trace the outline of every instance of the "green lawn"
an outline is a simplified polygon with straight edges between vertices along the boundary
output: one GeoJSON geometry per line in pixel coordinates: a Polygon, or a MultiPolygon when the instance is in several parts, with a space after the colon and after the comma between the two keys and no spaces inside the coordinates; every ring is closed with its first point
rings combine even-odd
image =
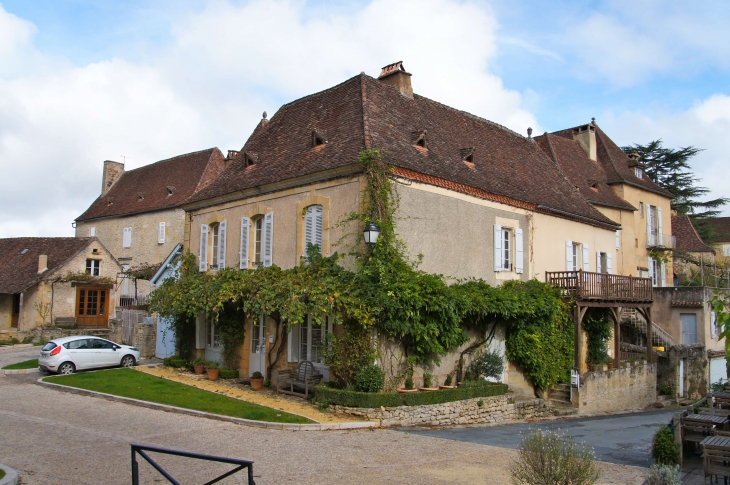
{"type": "Polygon", "coordinates": [[[313,423],[309,419],[214,393],[164,379],[131,369],[115,369],[93,372],[84,372],[70,375],[49,377],[43,380],[57,384],[168,405],[194,410],[234,417],[271,422],[290,423],[313,423]]]}
{"type": "Polygon", "coordinates": [[[38,358],[33,359],[13,364],[7,365],[1,369],[8,370],[27,369],[38,368],[38,358]]]}

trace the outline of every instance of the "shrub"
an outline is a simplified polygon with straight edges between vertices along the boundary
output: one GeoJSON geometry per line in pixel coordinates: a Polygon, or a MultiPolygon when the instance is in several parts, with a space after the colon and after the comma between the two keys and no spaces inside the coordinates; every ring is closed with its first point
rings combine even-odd
{"type": "Polygon", "coordinates": [[[251,376],[251,378],[257,379],[261,379],[259,378],[263,377],[262,373],[258,371],[255,371],[251,376]]]}
{"type": "Polygon", "coordinates": [[[173,356],[163,359],[163,365],[174,368],[185,368],[191,365],[188,361],[177,356],[173,356]]]}
{"type": "Polygon", "coordinates": [[[349,407],[370,408],[408,406],[413,406],[443,403],[473,398],[494,396],[506,394],[508,390],[508,385],[484,382],[481,386],[465,387],[429,392],[407,393],[385,392],[361,392],[345,389],[337,389],[324,384],[316,385],[314,392],[314,402],[320,402],[326,401],[330,404],[349,407]]]}
{"type": "Polygon", "coordinates": [[[218,362],[214,361],[206,361],[205,365],[207,369],[211,369],[212,370],[220,368],[218,362]]]}
{"type": "Polygon", "coordinates": [[[362,366],[356,370],[354,377],[354,387],[356,391],[363,392],[378,392],[382,390],[385,382],[384,372],[376,365],[371,364],[362,366]]]}
{"type": "Polygon", "coordinates": [[[432,386],[432,376],[429,372],[424,372],[423,377],[423,387],[427,388],[431,388],[432,386]]]}
{"type": "Polygon", "coordinates": [[[468,372],[475,380],[481,376],[495,378],[501,378],[504,368],[504,361],[502,356],[497,351],[487,350],[472,361],[468,367],[468,372]]]}
{"type": "Polygon", "coordinates": [[[31,335],[29,335],[25,337],[24,338],[22,341],[23,344],[29,344],[33,342],[33,336],[31,335]]]}
{"type": "Polygon", "coordinates": [[[448,374],[445,380],[444,385],[447,386],[451,386],[452,384],[453,379],[452,374],[448,374]]]}
{"type": "Polygon", "coordinates": [[[534,430],[522,440],[517,460],[511,463],[510,468],[512,483],[516,485],[520,484],[529,485],[562,485],[566,484],[579,485],[590,485],[595,484],[599,477],[600,473],[595,463],[592,449],[582,444],[578,444],[563,433],[551,431],[534,430]]]}
{"type": "Polygon", "coordinates": [[[657,386],[657,391],[660,395],[664,395],[672,397],[674,396],[674,384],[670,382],[666,382],[662,383],[657,386]]]}
{"type": "Polygon", "coordinates": [[[658,465],[654,464],[651,468],[643,485],[681,485],[681,478],[680,467],[677,465],[658,465]]]}
{"type": "Polygon", "coordinates": [[[654,436],[652,448],[652,457],[655,463],[661,465],[672,465],[679,464],[680,456],[680,451],[679,444],[675,443],[674,432],[673,428],[663,424],[654,436]]]}
{"type": "Polygon", "coordinates": [[[222,379],[235,379],[239,377],[239,371],[234,369],[221,368],[219,374],[219,378],[222,379]]]}

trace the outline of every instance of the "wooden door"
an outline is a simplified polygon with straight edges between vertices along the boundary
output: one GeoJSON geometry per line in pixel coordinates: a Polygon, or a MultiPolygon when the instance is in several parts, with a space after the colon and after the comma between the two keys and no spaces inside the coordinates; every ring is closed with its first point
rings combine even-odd
{"type": "Polygon", "coordinates": [[[108,326],[108,313],[109,291],[107,288],[89,287],[77,287],[77,309],[76,318],[79,326],[108,326]]]}
{"type": "Polygon", "coordinates": [[[13,294],[12,305],[11,323],[11,327],[17,328],[18,326],[20,310],[20,300],[21,294],[13,294]]]}

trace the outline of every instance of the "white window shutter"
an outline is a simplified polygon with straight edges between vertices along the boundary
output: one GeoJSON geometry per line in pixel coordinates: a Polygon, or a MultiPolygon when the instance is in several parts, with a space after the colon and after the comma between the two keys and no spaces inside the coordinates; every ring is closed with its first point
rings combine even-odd
{"type": "Polygon", "coordinates": [[[269,212],[264,216],[262,244],[263,260],[263,265],[266,267],[273,265],[273,259],[272,255],[273,251],[273,212],[269,212]]]}
{"type": "Polygon", "coordinates": [[[658,228],[657,233],[657,244],[661,246],[662,244],[663,246],[663,235],[662,212],[662,208],[657,206],[657,220],[658,218],[657,225],[658,228]]]}
{"type": "Polygon", "coordinates": [[[131,246],[132,232],[132,227],[125,227],[123,230],[123,248],[130,248],[131,246]]]}
{"type": "Polygon", "coordinates": [[[304,253],[303,255],[306,261],[307,259],[307,250],[309,243],[314,244],[314,217],[312,211],[312,206],[310,206],[305,213],[304,220],[304,253]]]}
{"type": "Polygon", "coordinates": [[[91,237],[95,237],[95,226],[94,228],[93,226],[89,228],[89,236],[91,237]]]}
{"type": "Polygon", "coordinates": [[[206,326],[205,315],[201,313],[197,316],[196,321],[196,349],[205,349],[206,339],[206,326]]]}
{"type": "Polygon", "coordinates": [[[166,223],[164,222],[160,222],[159,224],[158,237],[158,243],[162,245],[165,241],[165,229],[166,223]]]}
{"type": "Polygon", "coordinates": [[[524,270],[523,255],[523,232],[521,228],[515,228],[515,272],[518,274],[522,274],[524,270]]]}
{"type": "Polygon", "coordinates": [[[573,252],[573,242],[569,240],[566,240],[566,271],[574,271],[573,252]]]}
{"type": "Polygon", "coordinates": [[[651,235],[652,220],[652,216],[651,205],[646,204],[646,224],[647,244],[652,245],[653,243],[651,235]]]}
{"type": "Polygon", "coordinates": [[[251,222],[248,217],[242,217],[241,222],[240,256],[239,269],[248,269],[249,265],[249,237],[251,222]]]}
{"type": "Polygon", "coordinates": [[[497,272],[502,271],[502,235],[502,230],[501,225],[495,223],[494,228],[494,271],[497,272]]]}
{"type": "Polygon", "coordinates": [[[612,256],[609,252],[607,255],[607,262],[606,273],[608,274],[612,274],[612,256]]]}
{"type": "Polygon", "coordinates": [[[596,253],[597,255],[596,261],[597,263],[596,267],[597,269],[597,273],[601,273],[602,272],[601,259],[601,253],[600,251],[596,253]]]}
{"type": "Polygon", "coordinates": [[[225,257],[226,255],[226,244],[227,222],[228,221],[224,220],[219,223],[218,253],[217,257],[218,259],[218,268],[221,269],[226,267],[225,257]]]}
{"type": "Polygon", "coordinates": [[[582,248],[583,260],[583,270],[586,271],[590,271],[589,250],[589,246],[585,243],[582,248]]]}
{"type": "Polygon", "coordinates": [[[648,268],[649,278],[653,280],[654,274],[653,259],[652,257],[648,257],[648,268]]]}
{"type": "Polygon", "coordinates": [[[297,324],[290,327],[288,342],[289,342],[288,357],[288,362],[299,362],[300,345],[301,341],[300,342],[301,325],[297,324]]]}
{"type": "Polygon", "coordinates": [[[620,241],[621,237],[619,229],[618,231],[617,229],[615,237],[616,241],[616,250],[620,250],[620,245],[621,247],[620,241]]]}
{"type": "Polygon", "coordinates": [[[208,263],[208,225],[204,224],[201,224],[200,239],[199,264],[199,272],[206,272],[208,263]]]}
{"type": "Polygon", "coordinates": [[[665,282],[666,274],[665,265],[664,261],[661,261],[660,266],[660,272],[661,270],[659,285],[657,286],[663,287],[665,286],[665,282]]]}
{"type": "Polygon", "coordinates": [[[323,209],[321,205],[315,205],[313,212],[313,239],[312,244],[317,245],[321,254],[322,252],[322,242],[323,220],[323,209]]]}

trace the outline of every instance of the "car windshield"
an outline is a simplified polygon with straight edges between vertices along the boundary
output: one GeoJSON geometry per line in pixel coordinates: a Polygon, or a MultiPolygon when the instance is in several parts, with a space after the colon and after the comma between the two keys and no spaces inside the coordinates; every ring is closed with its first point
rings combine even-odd
{"type": "Polygon", "coordinates": [[[49,351],[57,347],[57,344],[53,342],[48,342],[42,349],[42,351],[49,351]]]}

